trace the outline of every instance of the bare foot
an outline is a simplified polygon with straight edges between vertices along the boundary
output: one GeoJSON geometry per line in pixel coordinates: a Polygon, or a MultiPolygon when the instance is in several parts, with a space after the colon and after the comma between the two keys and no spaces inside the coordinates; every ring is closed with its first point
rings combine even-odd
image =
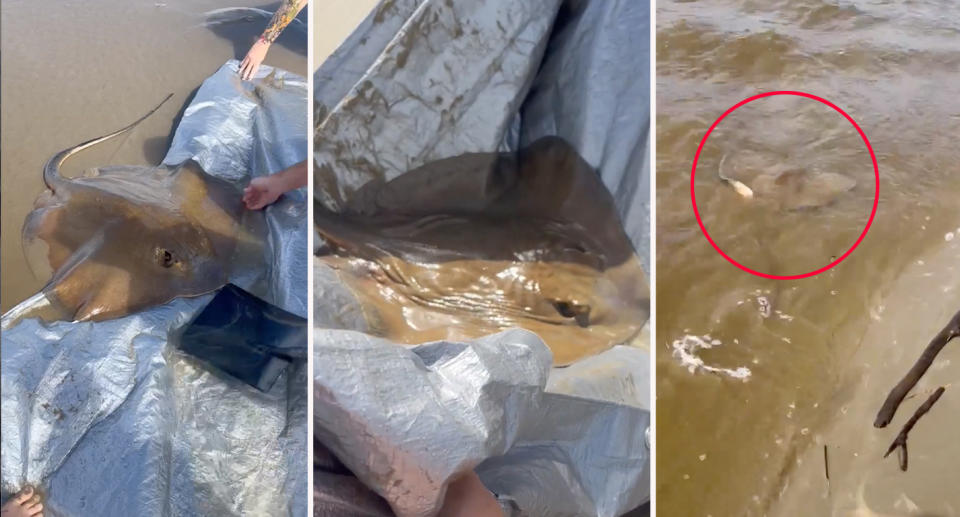
{"type": "Polygon", "coordinates": [[[36,494],[32,487],[25,487],[0,508],[0,516],[5,517],[42,517],[42,512],[43,506],[40,500],[39,494],[36,494]]]}
{"type": "Polygon", "coordinates": [[[503,517],[503,513],[495,497],[482,483],[477,475],[471,471],[450,483],[440,512],[438,517],[503,517]]]}

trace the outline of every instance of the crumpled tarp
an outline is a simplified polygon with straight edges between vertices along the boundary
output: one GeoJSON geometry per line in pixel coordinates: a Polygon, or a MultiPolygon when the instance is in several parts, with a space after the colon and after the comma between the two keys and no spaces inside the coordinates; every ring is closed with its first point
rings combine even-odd
{"type": "MultiPolygon", "coordinates": [[[[389,180],[427,162],[466,153],[516,150],[544,135],[560,135],[597,169],[612,194],[628,235],[649,271],[649,4],[645,2],[384,0],[315,74],[315,197],[329,209],[338,210],[365,182],[389,180]]],[[[367,330],[359,304],[328,267],[318,261],[314,266],[314,430],[318,437],[361,481],[385,498],[399,515],[434,515],[452,477],[473,469],[511,515],[619,515],[649,500],[649,335],[643,334],[640,346],[620,346],[564,369],[552,368],[550,351],[537,336],[517,329],[465,343],[443,342],[408,348],[358,332],[367,330]]],[[[315,480],[315,490],[336,491],[315,480]]]]}
{"type": "MultiPolygon", "coordinates": [[[[2,367],[2,488],[4,499],[25,484],[36,484],[46,495],[44,515],[61,516],[118,515],[306,515],[307,492],[307,365],[295,363],[266,394],[235,380],[211,373],[169,343],[171,332],[186,323],[213,297],[207,296],[178,300],[125,317],[96,323],[17,321],[10,318],[38,299],[31,298],[4,316],[2,367]]],[[[183,114],[164,164],[176,164],[193,157],[207,173],[244,184],[251,175],[265,175],[307,159],[307,80],[287,72],[262,66],[253,82],[242,83],[237,76],[238,61],[232,60],[204,82],[183,114]]],[[[292,192],[262,213],[269,231],[265,271],[240,271],[234,281],[274,304],[305,317],[307,310],[307,271],[306,192],[292,192]]]]}

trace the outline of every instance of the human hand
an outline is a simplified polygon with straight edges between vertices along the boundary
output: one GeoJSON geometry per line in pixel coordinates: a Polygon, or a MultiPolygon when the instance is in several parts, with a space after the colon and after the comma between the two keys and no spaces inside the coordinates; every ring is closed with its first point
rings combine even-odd
{"type": "Polygon", "coordinates": [[[255,75],[260,65],[263,61],[270,47],[270,43],[261,37],[254,43],[240,64],[239,71],[242,80],[249,80],[255,75]]]}
{"type": "Polygon", "coordinates": [[[42,517],[43,504],[40,501],[40,496],[36,493],[32,487],[25,487],[6,502],[0,510],[1,517],[42,517]]]}
{"type": "Polygon", "coordinates": [[[279,185],[276,176],[266,176],[253,178],[250,183],[244,190],[243,201],[247,208],[251,210],[259,210],[276,201],[283,192],[283,188],[279,185]]]}

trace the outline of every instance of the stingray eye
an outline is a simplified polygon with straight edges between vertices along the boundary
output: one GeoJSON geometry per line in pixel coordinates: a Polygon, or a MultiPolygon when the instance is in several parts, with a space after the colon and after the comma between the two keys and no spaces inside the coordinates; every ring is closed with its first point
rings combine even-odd
{"type": "Polygon", "coordinates": [[[157,261],[161,266],[165,268],[169,268],[173,266],[175,262],[173,254],[169,250],[158,248],[156,251],[156,255],[157,261]]]}
{"type": "Polygon", "coordinates": [[[562,301],[554,301],[553,304],[558,313],[562,316],[566,318],[571,318],[575,316],[572,305],[570,303],[562,301]]]}
{"type": "Polygon", "coordinates": [[[554,307],[561,316],[565,318],[573,318],[579,327],[588,327],[590,324],[590,307],[569,302],[563,301],[552,301],[554,307]]]}

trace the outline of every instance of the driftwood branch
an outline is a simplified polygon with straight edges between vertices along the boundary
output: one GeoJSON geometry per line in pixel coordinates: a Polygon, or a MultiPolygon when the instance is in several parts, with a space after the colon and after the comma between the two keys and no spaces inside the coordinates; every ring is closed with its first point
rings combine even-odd
{"type": "Polygon", "coordinates": [[[824,461],[824,465],[825,477],[828,482],[830,478],[829,474],[828,451],[827,445],[823,445],[824,461]]]}
{"type": "Polygon", "coordinates": [[[895,450],[900,449],[899,459],[901,471],[907,471],[908,465],[907,440],[908,435],[919,419],[931,409],[934,403],[938,400],[946,389],[940,386],[916,411],[912,417],[908,420],[899,433],[884,455],[884,459],[888,456],[895,450]]]}
{"type": "Polygon", "coordinates": [[[933,338],[914,365],[898,384],[889,393],[874,422],[874,427],[883,428],[889,424],[898,408],[907,394],[917,383],[931,365],[937,355],[949,341],[956,337],[960,336],[960,312],[958,312],[946,326],[933,338]]]}

